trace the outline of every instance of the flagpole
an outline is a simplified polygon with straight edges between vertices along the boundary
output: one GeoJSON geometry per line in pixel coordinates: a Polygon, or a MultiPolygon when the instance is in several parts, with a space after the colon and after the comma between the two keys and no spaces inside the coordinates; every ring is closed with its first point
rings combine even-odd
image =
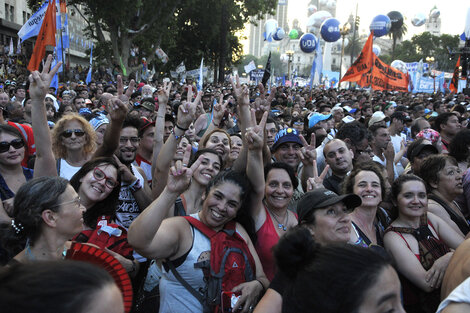
{"type": "Polygon", "coordinates": [[[65,82],[67,76],[66,75],[66,67],[64,66],[65,60],[65,56],[63,46],[62,26],[62,22],[63,18],[64,18],[62,13],[60,13],[61,17],[60,34],[61,52],[62,56],[61,57],[63,61],[62,65],[61,65],[62,67],[64,78],[63,78],[65,82]]]}

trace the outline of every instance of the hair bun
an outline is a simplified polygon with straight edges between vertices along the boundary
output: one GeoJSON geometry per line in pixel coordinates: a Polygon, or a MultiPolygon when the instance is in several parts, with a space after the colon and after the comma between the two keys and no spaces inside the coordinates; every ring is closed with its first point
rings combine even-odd
{"type": "Polygon", "coordinates": [[[315,257],[319,246],[314,240],[309,230],[303,227],[295,227],[287,232],[283,237],[281,237],[277,245],[273,249],[274,254],[279,270],[288,275],[288,277],[294,278],[298,272],[302,271],[307,266],[308,266],[315,257]]]}

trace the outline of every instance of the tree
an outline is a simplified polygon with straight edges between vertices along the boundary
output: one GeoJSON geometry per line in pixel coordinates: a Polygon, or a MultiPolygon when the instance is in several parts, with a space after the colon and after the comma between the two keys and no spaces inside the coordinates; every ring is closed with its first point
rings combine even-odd
{"type": "Polygon", "coordinates": [[[407,27],[405,23],[403,23],[403,25],[398,29],[393,31],[388,34],[391,39],[392,37],[393,42],[392,49],[392,59],[394,56],[395,50],[397,41],[402,39],[403,37],[407,32],[407,27]]]}

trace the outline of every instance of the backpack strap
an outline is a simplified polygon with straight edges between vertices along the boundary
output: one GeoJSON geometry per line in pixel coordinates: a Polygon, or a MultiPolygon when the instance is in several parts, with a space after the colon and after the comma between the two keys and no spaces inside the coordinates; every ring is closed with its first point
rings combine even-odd
{"type": "Polygon", "coordinates": [[[204,296],[201,294],[188,283],[179,273],[171,260],[167,260],[165,263],[167,264],[171,272],[180,283],[198,300],[204,308],[204,296]]]}
{"type": "Polygon", "coordinates": [[[184,216],[185,219],[192,225],[200,231],[206,236],[209,238],[211,238],[217,234],[217,232],[210,228],[200,221],[193,217],[189,216],[184,216]]]}

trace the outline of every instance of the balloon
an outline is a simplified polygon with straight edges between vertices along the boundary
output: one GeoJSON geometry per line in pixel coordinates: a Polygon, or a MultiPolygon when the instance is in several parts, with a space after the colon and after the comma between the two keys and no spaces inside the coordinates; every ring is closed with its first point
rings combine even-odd
{"type": "Polygon", "coordinates": [[[338,20],[334,18],[329,18],[324,21],[321,26],[321,30],[320,30],[322,38],[327,42],[334,42],[338,40],[341,36],[339,28],[339,24],[340,24],[339,20],[338,20]]]}
{"type": "Polygon", "coordinates": [[[377,56],[379,56],[381,52],[381,50],[380,46],[376,45],[377,44],[373,44],[373,49],[372,47],[373,53],[377,56]]]}
{"type": "Polygon", "coordinates": [[[320,27],[323,21],[327,19],[332,17],[331,13],[327,11],[317,11],[317,12],[313,14],[308,18],[306,26],[308,28],[312,26],[317,28],[321,28],[320,27]]]}
{"type": "Polygon", "coordinates": [[[390,30],[391,26],[391,22],[389,17],[385,15],[377,15],[372,21],[370,25],[370,30],[374,32],[374,36],[376,37],[380,37],[386,35],[390,30]]]}
{"type": "Polygon", "coordinates": [[[407,73],[408,73],[407,67],[405,63],[403,61],[399,60],[395,60],[391,63],[391,67],[392,67],[406,74],[407,73]]]}
{"type": "Polygon", "coordinates": [[[273,39],[277,41],[278,41],[282,40],[285,36],[285,31],[280,27],[278,27],[274,35],[273,34],[273,39]]]}
{"type": "Polygon", "coordinates": [[[299,36],[299,34],[297,30],[296,29],[292,29],[289,33],[289,37],[292,39],[297,39],[299,36]]]}
{"type": "Polygon", "coordinates": [[[400,12],[396,11],[392,11],[387,14],[391,21],[391,26],[390,30],[391,32],[399,30],[402,27],[403,23],[403,16],[400,12]]]}
{"type": "Polygon", "coordinates": [[[412,25],[417,27],[421,26],[425,24],[427,19],[425,14],[423,13],[417,13],[413,18],[411,21],[412,25]]]}
{"type": "Polygon", "coordinates": [[[439,11],[436,7],[436,9],[433,9],[430,13],[430,17],[436,19],[440,16],[440,9],[439,11]]]}
{"type": "Polygon", "coordinates": [[[314,5],[309,5],[308,10],[308,12],[309,16],[315,13],[316,11],[317,13],[317,7],[314,5]]]}
{"type": "Polygon", "coordinates": [[[265,26],[265,39],[269,41],[271,40],[277,29],[278,25],[277,20],[273,19],[270,19],[266,21],[265,26]]]}
{"type": "Polygon", "coordinates": [[[305,33],[300,39],[300,48],[303,52],[308,53],[312,53],[315,49],[317,43],[317,39],[314,35],[310,33],[305,33]]]}

